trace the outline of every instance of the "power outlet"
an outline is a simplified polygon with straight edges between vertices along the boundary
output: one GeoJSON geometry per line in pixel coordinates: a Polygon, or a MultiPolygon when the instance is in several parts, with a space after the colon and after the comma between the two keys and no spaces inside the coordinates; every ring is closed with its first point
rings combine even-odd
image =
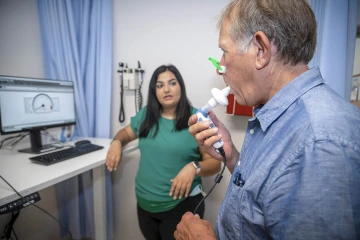
{"type": "Polygon", "coordinates": [[[0,214],[4,214],[14,212],[19,210],[23,208],[41,200],[40,196],[38,192],[36,192],[29,195],[25,196],[24,197],[1,206],[0,207],[0,214]]]}

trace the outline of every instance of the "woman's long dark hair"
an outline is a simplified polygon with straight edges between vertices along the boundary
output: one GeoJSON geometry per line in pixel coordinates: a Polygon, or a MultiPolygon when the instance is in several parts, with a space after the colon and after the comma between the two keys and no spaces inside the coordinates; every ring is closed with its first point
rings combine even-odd
{"type": "Polygon", "coordinates": [[[188,120],[191,115],[191,104],[187,97],[186,92],[185,85],[182,77],[179,71],[175,66],[171,65],[162,65],[155,70],[151,78],[149,88],[147,105],[146,114],[145,118],[140,127],[139,132],[139,137],[147,137],[154,126],[155,126],[155,131],[151,137],[155,137],[158,131],[159,125],[159,119],[161,115],[161,111],[162,107],[157,98],[156,93],[156,85],[158,77],[160,74],[166,71],[171,71],[175,76],[181,88],[181,96],[176,108],[175,129],[177,132],[188,127],[188,120]]]}

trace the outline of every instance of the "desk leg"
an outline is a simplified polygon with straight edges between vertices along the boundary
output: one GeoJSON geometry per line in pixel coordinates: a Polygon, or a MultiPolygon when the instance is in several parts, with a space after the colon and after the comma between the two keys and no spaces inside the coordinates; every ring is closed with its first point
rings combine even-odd
{"type": "Polygon", "coordinates": [[[106,240],[107,238],[106,219],[106,187],[105,168],[102,164],[101,166],[97,167],[92,170],[93,172],[93,187],[94,209],[94,214],[95,234],[95,239],[100,240],[106,240]]]}

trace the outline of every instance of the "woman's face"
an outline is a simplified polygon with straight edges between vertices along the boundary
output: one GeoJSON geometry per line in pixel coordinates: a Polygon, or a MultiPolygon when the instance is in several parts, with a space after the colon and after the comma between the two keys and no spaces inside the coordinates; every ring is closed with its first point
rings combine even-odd
{"type": "Polygon", "coordinates": [[[176,107],[181,97],[181,88],[179,83],[174,74],[170,71],[166,71],[160,74],[159,75],[156,84],[156,95],[159,102],[162,106],[162,108],[171,108],[176,107]]]}

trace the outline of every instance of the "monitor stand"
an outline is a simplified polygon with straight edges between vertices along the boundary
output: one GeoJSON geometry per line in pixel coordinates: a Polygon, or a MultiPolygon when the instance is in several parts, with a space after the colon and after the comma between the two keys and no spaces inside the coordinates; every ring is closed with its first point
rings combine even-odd
{"type": "Polygon", "coordinates": [[[56,145],[50,144],[42,145],[41,134],[41,130],[31,130],[30,133],[30,142],[31,146],[30,148],[22,149],[18,150],[19,152],[36,154],[43,153],[64,147],[57,144],[56,145]]]}

